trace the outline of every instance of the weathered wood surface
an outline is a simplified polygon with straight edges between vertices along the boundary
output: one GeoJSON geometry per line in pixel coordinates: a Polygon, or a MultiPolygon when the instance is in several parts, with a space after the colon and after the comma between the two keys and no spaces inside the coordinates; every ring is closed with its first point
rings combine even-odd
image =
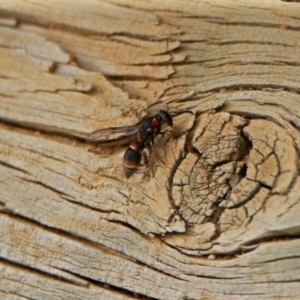
{"type": "Polygon", "coordinates": [[[300,179],[299,175],[300,123],[300,18],[300,4],[296,2],[273,1],[140,1],[0,0],[0,208],[0,299],[137,299],[300,299],[300,179]],[[136,125],[144,115],[153,113],[165,108],[175,116],[173,132],[158,138],[155,155],[151,160],[155,174],[146,165],[126,181],[121,164],[122,156],[130,141],[135,138],[136,125]]]}

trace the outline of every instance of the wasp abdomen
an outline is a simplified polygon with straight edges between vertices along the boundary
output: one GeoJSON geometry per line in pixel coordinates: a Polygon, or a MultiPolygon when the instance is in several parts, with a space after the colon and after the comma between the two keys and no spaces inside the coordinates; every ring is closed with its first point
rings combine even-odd
{"type": "Polygon", "coordinates": [[[123,159],[123,167],[126,178],[129,178],[137,169],[140,165],[142,156],[141,154],[142,146],[139,142],[135,142],[130,145],[130,146],[126,151],[124,154],[123,159]]]}

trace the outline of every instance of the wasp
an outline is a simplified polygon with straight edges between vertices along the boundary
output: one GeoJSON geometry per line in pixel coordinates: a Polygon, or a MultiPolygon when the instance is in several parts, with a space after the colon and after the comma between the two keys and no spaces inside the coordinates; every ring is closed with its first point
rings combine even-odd
{"type": "Polygon", "coordinates": [[[123,167],[126,178],[128,178],[137,170],[141,163],[143,150],[146,150],[148,153],[149,148],[151,150],[154,145],[156,139],[158,135],[162,135],[161,128],[162,124],[167,123],[171,128],[173,125],[173,121],[172,117],[166,110],[161,110],[153,116],[147,117],[142,120],[139,126],[137,134],[137,141],[133,142],[127,149],[123,157],[123,167]]]}

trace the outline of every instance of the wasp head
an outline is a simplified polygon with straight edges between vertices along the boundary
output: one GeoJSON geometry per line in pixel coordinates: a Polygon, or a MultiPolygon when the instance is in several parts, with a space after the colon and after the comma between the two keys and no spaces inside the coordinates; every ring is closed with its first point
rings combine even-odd
{"type": "Polygon", "coordinates": [[[172,117],[168,112],[164,110],[160,110],[155,116],[160,122],[164,122],[168,124],[168,125],[172,127],[173,125],[173,121],[172,117]]]}

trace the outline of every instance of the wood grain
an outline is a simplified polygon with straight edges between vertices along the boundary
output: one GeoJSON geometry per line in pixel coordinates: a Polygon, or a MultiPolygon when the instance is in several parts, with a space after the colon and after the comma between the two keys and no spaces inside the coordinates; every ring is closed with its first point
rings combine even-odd
{"type": "Polygon", "coordinates": [[[46,1],[0,0],[0,279],[0,297],[4,299],[258,299],[298,299],[300,292],[300,239],[300,180],[299,176],[300,122],[299,68],[300,62],[300,4],[296,2],[272,1],[146,1],[123,0],[101,1],[46,1]],[[128,181],[123,174],[122,157],[130,142],[136,139],[137,126],[144,116],[155,114],[160,109],[166,109],[173,115],[174,128],[163,127],[164,135],[158,137],[148,165],[146,161],[128,181]]]}

